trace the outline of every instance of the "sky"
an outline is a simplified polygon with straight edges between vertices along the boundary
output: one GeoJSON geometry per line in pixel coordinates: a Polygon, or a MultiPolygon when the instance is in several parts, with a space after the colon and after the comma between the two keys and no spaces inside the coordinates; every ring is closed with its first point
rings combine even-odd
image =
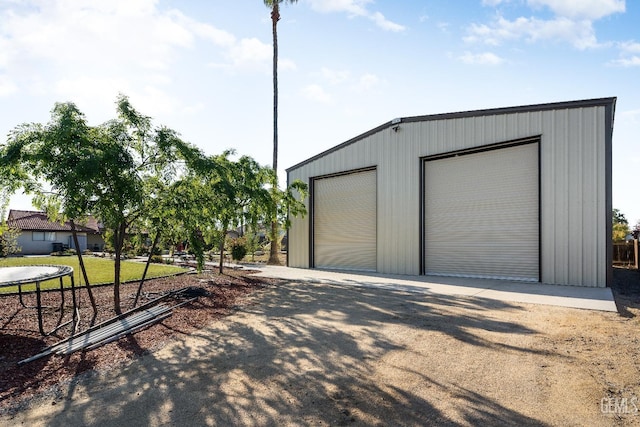
{"type": "MultiPolygon", "coordinates": [[[[613,205],[634,225],[640,218],[640,0],[301,0],[282,6],[278,25],[279,67],[279,174],[284,184],[286,168],[389,121],[394,118],[617,96],[613,143],[613,205]]],[[[272,43],[270,10],[259,0],[0,0],[0,133],[3,138],[17,125],[27,122],[47,123],[55,102],[74,102],[93,126],[114,118],[117,94],[126,94],[137,111],[152,117],[155,125],[168,126],[209,155],[233,148],[240,155],[250,155],[263,165],[271,165],[273,134],[272,43]]],[[[20,194],[11,198],[10,209],[32,209],[29,197],[20,194]]]]}

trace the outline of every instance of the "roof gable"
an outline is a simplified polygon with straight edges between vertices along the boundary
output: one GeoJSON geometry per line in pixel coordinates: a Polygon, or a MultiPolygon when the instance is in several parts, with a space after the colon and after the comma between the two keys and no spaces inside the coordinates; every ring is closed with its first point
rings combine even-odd
{"type": "MultiPolygon", "coordinates": [[[[45,212],[35,211],[10,210],[7,221],[7,225],[21,230],[30,231],[72,231],[69,220],[63,224],[57,222],[53,222],[49,220],[45,212]]],[[[76,230],[80,232],[92,233],[94,234],[100,232],[97,220],[93,217],[89,216],[86,225],[76,224],[76,230]]]]}

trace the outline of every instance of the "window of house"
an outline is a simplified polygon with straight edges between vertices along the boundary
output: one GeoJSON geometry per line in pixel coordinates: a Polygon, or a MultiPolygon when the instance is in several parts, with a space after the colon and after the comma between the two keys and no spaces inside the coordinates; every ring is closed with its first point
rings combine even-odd
{"type": "Polygon", "coordinates": [[[33,232],[32,233],[32,240],[35,241],[55,241],[56,239],[56,233],[54,232],[47,232],[35,231],[33,232]]]}

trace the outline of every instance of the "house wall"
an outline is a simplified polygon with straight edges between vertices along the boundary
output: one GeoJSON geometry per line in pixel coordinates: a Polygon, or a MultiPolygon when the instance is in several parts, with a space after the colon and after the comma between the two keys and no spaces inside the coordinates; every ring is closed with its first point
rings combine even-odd
{"type": "MultiPolygon", "coordinates": [[[[614,99],[610,99],[583,101],[508,109],[493,110],[437,116],[404,119],[396,133],[391,124],[384,125],[366,134],[288,170],[288,182],[298,179],[309,184],[310,178],[362,168],[376,166],[378,177],[377,258],[378,272],[416,275],[421,273],[420,197],[421,161],[422,157],[531,137],[540,136],[540,217],[541,281],[545,283],[605,287],[611,278],[609,241],[610,237],[611,187],[611,137],[614,99]]],[[[292,218],[292,226],[289,232],[289,266],[309,269],[309,214],[304,218],[292,218]]]]}
{"type": "Polygon", "coordinates": [[[103,251],[104,249],[105,243],[101,235],[97,234],[88,234],[87,237],[87,247],[89,250],[96,251],[103,251]]]}
{"type": "MultiPolygon", "coordinates": [[[[21,254],[26,255],[41,255],[50,254],[53,250],[53,243],[60,243],[64,245],[69,245],[69,239],[72,234],[71,232],[61,231],[56,231],[56,239],[52,241],[33,241],[33,231],[23,231],[18,238],[18,244],[21,248],[21,254]]],[[[86,233],[78,233],[78,236],[86,236],[86,233]]]]}

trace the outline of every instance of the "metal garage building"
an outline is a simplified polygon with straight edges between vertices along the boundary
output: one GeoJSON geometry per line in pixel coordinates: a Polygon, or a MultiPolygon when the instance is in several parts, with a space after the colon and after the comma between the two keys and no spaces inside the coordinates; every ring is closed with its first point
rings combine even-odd
{"type": "Polygon", "coordinates": [[[395,119],[287,169],[289,183],[298,178],[309,185],[308,215],[304,218],[293,218],[288,240],[288,265],[292,267],[340,269],[411,275],[424,274],[512,279],[556,284],[598,287],[609,286],[611,279],[611,160],[613,124],[616,98],[595,99],[395,119]]]}

